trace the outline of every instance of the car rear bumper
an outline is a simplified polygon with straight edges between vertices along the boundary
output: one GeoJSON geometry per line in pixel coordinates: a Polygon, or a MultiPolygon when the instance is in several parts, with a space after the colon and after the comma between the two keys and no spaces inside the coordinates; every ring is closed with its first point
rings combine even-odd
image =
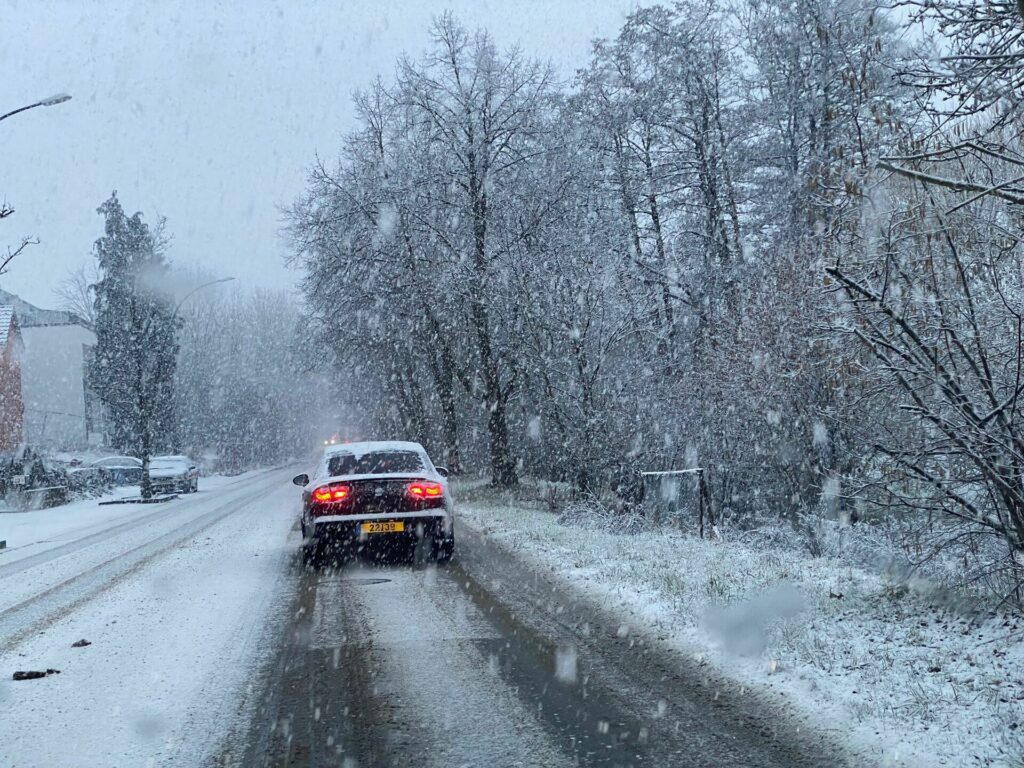
{"type": "Polygon", "coordinates": [[[150,478],[150,486],[154,492],[172,492],[184,490],[188,485],[188,481],[180,478],[171,479],[161,478],[150,478]]]}
{"type": "Polygon", "coordinates": [[[171,484],[165,483],[151,483],[150,487],[153,493],[175,493],[184,491],[185,487],[182,483],[175,483],[171,484]]]}
{"type": "Polygon", "coordinates": [[[411,513],[318,516],[307,522],[307,535],[318,541],[396,543],[402,541],[414,542],[429,536],[436,539],[447,538],[452,534],[452,517],[441,509],[411,513]],[[388,522],[390,521],[402,521],[404,530],[400,532],[374,533],[363,533],[361,524],[369,522],[388,522]]]}

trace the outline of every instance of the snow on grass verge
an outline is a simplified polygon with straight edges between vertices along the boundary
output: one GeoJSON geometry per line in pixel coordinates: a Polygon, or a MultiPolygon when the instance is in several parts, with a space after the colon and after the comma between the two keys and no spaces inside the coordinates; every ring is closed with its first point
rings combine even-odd
{"type": "Polygon", "coordinates": [[[969,616],[957,605],[916,587],[830,558],[814,558],[793,550],[754,547],[735,541],[708,541],[666,530],[621,535],[603,526],[566,526],[539,501],[530,503],[483,488],[464,488],[459,498],[459,521],[609,607],[627,615],[678,650],[708,664],[738,684],[774,692],[820,729],[844,735],[870,766],[1019,766],[1024,764],[1024,647],[1019,620],[1010,616],[969,616]]]}

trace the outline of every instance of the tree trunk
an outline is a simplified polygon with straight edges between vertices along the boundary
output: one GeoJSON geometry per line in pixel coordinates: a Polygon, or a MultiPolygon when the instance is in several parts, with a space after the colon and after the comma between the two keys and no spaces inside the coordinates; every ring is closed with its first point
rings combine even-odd
{"type": "Polygon", "coordinates": [[[141,479],[140,492],[143,499],[150,499],[153,495],[152,483],[149,472],[152,443],[151,429],[148,415],[143,408],[140,414],[141,437],[140,441],[141,445],[142,475],[141,479]]]}
{"type": "MultiPolygon", "coordinates": [[[[483,403],[488,412],[488,425],[492,484],[504,488],[517,486],[518,480],[515,464],[511,454],[507,422],[505,398],[501,388],[498,367],[493,355],[489,330],[489,318],[486,306],[479,295],[475,295],[472,302],[472,314],[484,384],[483,403]]],[[[480,294],[479,286],[473,293],[480,294]]]]}
{"type": "Polygon", "coordinates": [[[662,228],[661,217],[656,190],[653,164],[649,151],[649,146],[645,145],[644,154],[647,188],[646,194],[649,213],[655,238],[655,248],[657,268],[660,274],[658,282],[660,286],[665,325],[664,332],[657,340],[657,354],[664,362],[663,374],[667,377],[674,376],[675,338],[676,332],[671,290],[666,276],[668,265],[664,236],[662,228]]]}
{"type": "Polygon", "coordinates": [[[454,363],[450,349],[444,344],[442,351],[438,381],[438,394],[441,404],[444,461],[449,473],[457,475],[461,472],[461,459],[458,440],[458,427],[455,396],[453,383],[454,377],[454,363]]]}
{"type": "Polygon", "coordinates": [[[468,162],[470,169],[469,187],[473,219],[473,259],[474,271],[471,281],[471,313],[484,386],[483,403],[488,412],[488,425],[492,483],[498,487],[507,488],[516,486],[518,482],[516,466],[511,454],[506,412],[505,394],[501,386],[499,367],[493,349],[488,308],[486,303],[484,279],[487,267],[486,248],[487,210],[487,197],[477,171],[477,159],[474,152],[468,152],[468,162]]]}

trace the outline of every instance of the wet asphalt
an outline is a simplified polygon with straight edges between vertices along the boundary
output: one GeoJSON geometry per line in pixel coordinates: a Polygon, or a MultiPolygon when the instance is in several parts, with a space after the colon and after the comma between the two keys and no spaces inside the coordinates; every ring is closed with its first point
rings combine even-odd
{"type": "Polygon", "coordinates": [[[636,632],[595,604],[569,598],[561,588],[481,538],[463,531],[454,562],[444,568],[399,561],[328,564],[313,569],[294,563],[292,601],[280,607],[277,642],[252,693],[248,720],[228,741],[215,763],[220,766],[300,767],[469,766],[497,768],[517,766],[680,766],[684,768],[792,768],[851,765],[830,737],[810,731],[777,705],[710,675],[704,668],[636,632]]]}

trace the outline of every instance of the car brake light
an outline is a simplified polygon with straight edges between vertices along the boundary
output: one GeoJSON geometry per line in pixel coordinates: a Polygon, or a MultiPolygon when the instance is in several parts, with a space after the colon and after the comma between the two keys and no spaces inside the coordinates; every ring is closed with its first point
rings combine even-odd
{"type": "Polygon", "coordinates": [[[314,500],[322,503],[341,502],[347,500],[351,494],[350,486],[343,484],[332,484],[330,485],[322,486],[315,489],[312,494],[314,500]]]}
{"type": "Polygon", "coordinates": [[[415,481],[407,485],[407,492],[409,496],[419,499],[430,498],[436,498],[443,495],[443,487],[440,483],[429,481],[415,481]]]}

